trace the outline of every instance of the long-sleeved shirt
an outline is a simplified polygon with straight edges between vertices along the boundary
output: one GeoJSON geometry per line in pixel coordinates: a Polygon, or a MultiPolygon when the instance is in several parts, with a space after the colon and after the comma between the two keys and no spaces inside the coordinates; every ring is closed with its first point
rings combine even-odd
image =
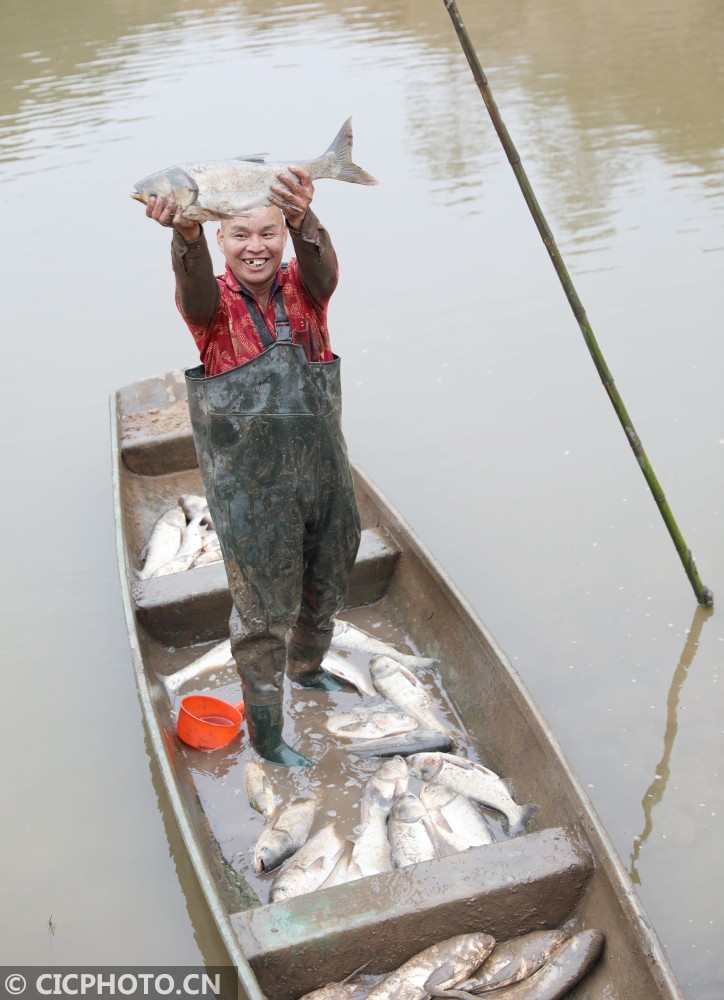
{"type": "MultiPolygon", "coordinates": [[[[178,232],[174,232],[172,244],[172,262],[176,280],[176,303],[197,345],[207,376],[215,375],[244,363],[263,351],[262,343],[246,303],[254,297],[241,285],[227,264],[224,274],[215,277],[209,249],[202,229],[200,239],[187,244],[178,232]]],[[[327,328],[327,304],[337,284],[338,274],[337,259],[328,233],[309,208],[299,231],[289,228],[295,252],[287,267],[279,270],[263,317],[271,334],[275,336],[273,294],[277,287],[281,287],[293,342],[302,345],[309,361],[330,361],[334,358],[327,328]]]]}

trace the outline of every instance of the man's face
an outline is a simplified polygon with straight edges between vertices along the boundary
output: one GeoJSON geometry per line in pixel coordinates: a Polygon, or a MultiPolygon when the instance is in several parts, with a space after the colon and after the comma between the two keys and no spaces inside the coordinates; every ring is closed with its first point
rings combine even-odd
{"type": "Polygon", "coordinates": [[[246,215],[223,221],[217,233],[218,244],[230,268],[239,281],[252,292],[268,290],[281,263],[287,232],[281,211],[273,206],[256,210],[246,215]]]}

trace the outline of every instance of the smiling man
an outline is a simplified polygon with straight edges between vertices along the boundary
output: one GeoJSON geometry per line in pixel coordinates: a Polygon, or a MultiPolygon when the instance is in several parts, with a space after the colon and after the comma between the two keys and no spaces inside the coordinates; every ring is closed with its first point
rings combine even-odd
{"type": "Polygon", "coordinates": [[[270,206],[221,222],[216,239],[226,262],[225,272],[216,278],[201,225],[185,221],[173,203],[160,196],[149,200],[145,214],[163,226],[173,226],[172,255],[178,307],[196,342],[203,364],[186,372],[194,438],[211,514],[221,543],[233,604],[230,626],[232,648],[242,682],[249,736],[257,752],[271,762],[289,766],[312,763],[283,740],[283,683],[285,671],[296,684],[330,690],[340,686],[320,668],[331,641],[335,618],[343,606],[360,538],[360,523],[341,425],[341,390],[338,358],[330,349],[326,306],[338,280],[337,259],[329,237],[310,207],[314,190],[308,171],[292,165],[271,188],[270,206]],[[296,255],[284,266],[281,259],[290,232],[296,255]]]}

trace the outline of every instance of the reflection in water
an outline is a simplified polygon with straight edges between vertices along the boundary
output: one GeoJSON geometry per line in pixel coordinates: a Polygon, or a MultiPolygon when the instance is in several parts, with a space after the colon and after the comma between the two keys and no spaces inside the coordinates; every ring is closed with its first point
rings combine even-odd
{"type": "Polygon", "coordinates": [[[667,720],[664,738],[664,747],[662,756],[656,768],[655,775],[642,800],[645,821],[642,833],[634,839],[634,846],[630,860],[630,874],[635,884],[642,884],[637,867],[642,846],[648,839],[653,829],[653,820],[652,816],[654,808],[662,800],[670,775],[670,760],[678,728],[678,720],[677,716],[680,696],[688,672],[698,648],[703,625],[713,614],[712,609],[699,606],[696,611],[678,664],[673,677],[667,700],[667,720]]]}

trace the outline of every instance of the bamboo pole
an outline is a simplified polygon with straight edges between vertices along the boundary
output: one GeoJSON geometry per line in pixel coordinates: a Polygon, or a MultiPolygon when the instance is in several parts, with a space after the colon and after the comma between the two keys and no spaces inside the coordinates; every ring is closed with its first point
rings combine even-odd
{"type": "Polygon", "coordinates": [[[699,604],[710,607],[713,603],[713,594],[700,580],[691,551],[686,544],[622,399],[617,389],[567,269],[523,167],[520,157],[503,121],[474,48],[464,25],[455,0],[444,0],[464,52],[491,119],[558,276],[597,370],[676,548],[699,604]]]}

